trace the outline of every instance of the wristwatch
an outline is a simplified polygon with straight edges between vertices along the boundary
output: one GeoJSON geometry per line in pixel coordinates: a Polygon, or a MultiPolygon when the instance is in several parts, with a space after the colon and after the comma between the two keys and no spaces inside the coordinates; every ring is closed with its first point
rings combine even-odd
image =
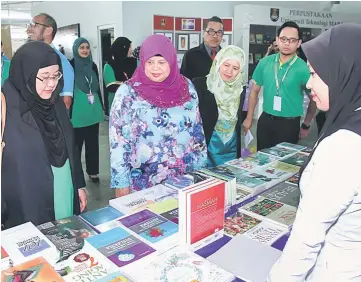
{"type": "Polygon", "coordinates": [[[302,123],[301,128],[306,130],[310,129],[310,126],[308,126],[304,123],[302,123]]]}

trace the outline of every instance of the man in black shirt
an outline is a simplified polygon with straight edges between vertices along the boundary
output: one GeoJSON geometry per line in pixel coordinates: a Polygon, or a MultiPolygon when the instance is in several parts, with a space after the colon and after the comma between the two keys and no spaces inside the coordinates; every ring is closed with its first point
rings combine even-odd
{"type": "Polygon", "coordinates": [[[212,64],[213,60],[220,49],[220,44],[221,44],[224,32],[223,28],[223,24],[222,20],[218,17],[214,16],[208,20],[206,27],[204,31],[203,39],[203,43],[197,47],[191,49],[186,52],[183,59],[181,69],[181,74],[192,80],[194,78],[199,77],[203,77],[209,74],[212,64]]]}

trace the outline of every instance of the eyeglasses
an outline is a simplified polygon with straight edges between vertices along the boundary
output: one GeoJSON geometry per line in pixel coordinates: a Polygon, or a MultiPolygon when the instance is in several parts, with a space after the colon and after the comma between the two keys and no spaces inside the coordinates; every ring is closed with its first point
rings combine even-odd
{"type": "Polygon", "coordinates": [[[43,77],[35,77],[44,83],[46,85],[48,85],[50,81],[53,81],[54,83],[59,81],[62,77],[63,76],[62,73],[59,72],[59,73],[53,76],[43,77]]]}
{"type": "Polygon", "coordinates": [[[33,22],[31,22],[25,26],[27,26],[27,28],[34,28],[37,26],[35,25],[40,25],[45,27],[49,27],[51,26],[47,25],[37,22],[31,21],[33,22]]]}
{"type": "Polygon", "coordinates": [[[225,31],[221,30],[216,31],[212,29],[209,29],[205,31],[209,34],[209,35],[214,36],[216,33],[218,37],[222,37],[224,33],[224,32],[225,31]]]}
{"type": "Polygon", "coordinates": [[[279,37],[281,38],[279,38],[282,43],[286,43],[289,42],[290,44],[294,44],[298,42],[300,40],[296,38],[295,38],[279,37]]]}

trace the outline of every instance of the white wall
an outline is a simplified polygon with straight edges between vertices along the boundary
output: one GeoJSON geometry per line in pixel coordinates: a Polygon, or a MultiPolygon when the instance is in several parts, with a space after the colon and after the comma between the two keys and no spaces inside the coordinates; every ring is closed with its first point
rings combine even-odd
{"type": "Polygon", "coordinates": [[[93,1],[48,1],[39,3],[33,6],[31,14],[34,16],[40,13],[47,13],[56,19],[58,27],[80,23],[80,35],[88,40],[92,48],[93,59],[98,65],[98,44],[97,29],[98,25],[115,24],[116,27],[115,32],[115,37],[121,36],[123,32],[122,5],[122,1],[93,1]]]}

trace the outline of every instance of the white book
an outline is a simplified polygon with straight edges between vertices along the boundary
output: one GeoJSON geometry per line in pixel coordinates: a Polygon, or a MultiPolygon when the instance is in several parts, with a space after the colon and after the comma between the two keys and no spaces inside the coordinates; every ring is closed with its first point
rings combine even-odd
{"type": "Polygon", "coordinates": [[[263,221],[257,225],[243,234],[243,236],[245,236],[251,239],[267,245],[271,245],[280,238],[288,232],[288,230],[277,225],[270,223],[266,221],[263,221]]]}
{"type": "Polygon", "coordinates": [[[156,202],[160,202],[166,199],[173,198],[178,199],[178,190],[171,188],[161,184],[160,184],[153,187],[143,190],[121,197],[109,200],[109,205],[114,208],[127,215],[131,214],[144,209],[149,205],[156,202]]]}
{"type": "Polygon", "coordinates": [[[17,265],[36,258],[40,256],[46,259],[50,264],[54,264],[59,258],[59,253],[57,249],[53,243],[44,235],[30,222],[5,230],[1,232],[2,246],[8,254],[14,265],[17,265]]]}
{"type": "Polygon", "coordinates": [[[204,282],[231,282],[235,278],[233,274],[223,269],[194,253],[179,246],[178,246],[157,255],[150,263],[144,264],[140,272],[139,270],[129,274],[136,281],[143,281],[162,282],[166,281],[177,282],[187,282],[191,281],[204,282]]]}

